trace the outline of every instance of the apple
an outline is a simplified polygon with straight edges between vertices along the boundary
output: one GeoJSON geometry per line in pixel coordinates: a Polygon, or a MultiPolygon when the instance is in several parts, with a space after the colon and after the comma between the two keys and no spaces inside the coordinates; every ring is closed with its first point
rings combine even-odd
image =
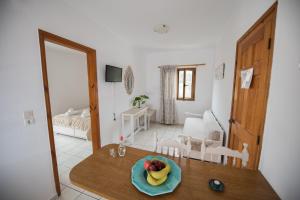
{"type": "Polygon", "coordinates": [[[147,160],[144,162],[144,169],[149,170],[149,168],[152,164],[151,161],[147,160]]]}

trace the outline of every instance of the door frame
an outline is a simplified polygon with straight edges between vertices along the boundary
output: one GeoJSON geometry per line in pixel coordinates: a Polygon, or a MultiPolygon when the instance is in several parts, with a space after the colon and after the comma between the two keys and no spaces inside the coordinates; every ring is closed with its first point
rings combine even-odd
{"type": "Polygon", "coordinates": [[[92,139],[93,152],[94,154],[100,147],[101,142],[100,139],[99,108],[98,93],[97,71],[96,58],[96,50],[91,48],[72,41],[51,33],[38,29],[40,49],[41,59],[42,72],[44,91],[47,118],[49,138],[51,154],[53,170],[55,185],[58,196],[61,194],[57,162],[53,129],[51,107],[49,89],[47,69],[46,55],[45,42],[49,42],[79,51],[85,53],[87,57],[88,86],[89,94],[90,111],[91,119],[91,131],[92,139]]]}
{"type": "MultiPolygon", "coordinates": [[[[262,148],[264,130],[265,120],[269,93],[270,81],[272,65],[273,56],[274,42],[275,33],[276,19],[277,10],[278,2],[276,1],[255,23],[247,30],[237,42],[236,47],[235,63],[234,78],[233,88],[232,92],[231,111],[229,122],[229,130],[228,145],[230,148],[231,142],[231,138],[232,138],[231,134],[232,126],[233,113],[234,105],[234,95],[236,83],[236,77],[237,67],[238,47],[241,42],[244,39],[260,24],[270,15],[274,12],[274,25],[271,31],[271,37],[269,38],[269,42],[270,48],[267,68],[269,68],[269,74],[267,74],[268,77],[266,97],[266,103],[265,110],[263,118],[263,126],[261,127],[261,131],[258,143],[258,149],[256,157],[255,165],[255,169],[257,170],[259,165],[261,152],[261,146],[262,148]]],[[[229,164],[233,161],[229,159],[229,164]]]]}

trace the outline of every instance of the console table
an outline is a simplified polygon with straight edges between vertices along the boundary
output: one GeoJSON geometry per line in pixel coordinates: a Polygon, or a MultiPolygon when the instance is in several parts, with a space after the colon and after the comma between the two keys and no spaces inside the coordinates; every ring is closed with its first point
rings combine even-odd
{"type": "Polygon", "coordinates": [[[148,118],[147,113],[148,107],[143,107],[145,108],[132,108],[126,111],[121,114],[122,122],[122,133],[124,133],[125,129],[125,120],[128,119],[129,119],[130,123],[130,134],[128,135],[131,139],[131,142],[134,143],[134,135],[140,131],[143,130],[147,130],[148,118]],[[143,126],[140,126],[140,119],[143,115],[143,126]],[[137,129],[135,129],[135,124],[137,124],[137,129]]]}

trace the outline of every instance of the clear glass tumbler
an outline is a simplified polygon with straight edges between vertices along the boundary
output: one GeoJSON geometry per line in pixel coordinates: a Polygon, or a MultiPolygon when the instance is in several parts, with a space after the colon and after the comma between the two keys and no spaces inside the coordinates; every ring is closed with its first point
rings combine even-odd
{"type": "Polygon", "coordinates": [[[116,157],[116,153],[114,148],[110,148],[112,149],[109,149],[110,156],[114,157],[115,158],[116,157]]]}
{"type": "Polygon", "coordinates": [[[118,149],[118,153],[120,157],[124,157],[126,152],[126,147],[123,143],[122,141],[119,145],[118,149]]]}

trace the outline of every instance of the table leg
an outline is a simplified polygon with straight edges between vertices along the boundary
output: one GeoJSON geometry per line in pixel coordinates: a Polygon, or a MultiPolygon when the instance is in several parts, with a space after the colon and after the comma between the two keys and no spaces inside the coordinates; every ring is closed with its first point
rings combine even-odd
{"type": "Polygon", "coordinates": [[[138,130],[140,127],[140,117],[137,117],[135,120],[137,128],[138,130]]]}
{"type": "Polygon", "coordinates": [[[147,130],[147,112],[145,112],[144,115],[144,130],[147,130]]]}
{"type": "Polygon", "coordinates": [[[131,131],[132,143],[134,143],[134,118],[132,115],[130,118],[131,127],[131,131]]]}

